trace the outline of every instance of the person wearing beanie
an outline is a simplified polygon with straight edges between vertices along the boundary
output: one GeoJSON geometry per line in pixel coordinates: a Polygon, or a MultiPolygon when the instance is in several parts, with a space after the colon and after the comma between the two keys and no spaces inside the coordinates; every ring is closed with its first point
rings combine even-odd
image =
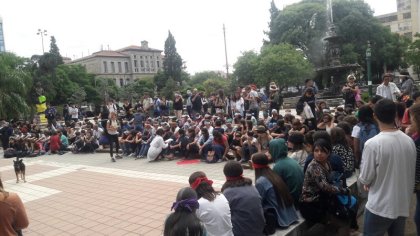
{"type": "Polygon", "coordinates": [[[227,200],[228,200],[231,211],[231,217],[234,235],[249,236],[260,236],[264,235],[265,220],[263,211],[261,198],[258,191],[252,184],[252,180],[243,176],[243,169],[240,162],[232,161],[228,161],[225,165],[223,170],[226,180],[221,189],[227,200]]]}

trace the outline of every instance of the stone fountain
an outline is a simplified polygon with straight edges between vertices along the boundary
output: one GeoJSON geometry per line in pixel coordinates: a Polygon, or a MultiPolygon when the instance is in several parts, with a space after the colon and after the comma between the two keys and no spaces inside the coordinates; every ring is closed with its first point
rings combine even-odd
{"type": "Polygon", "coordinates": [[[340,59],[341,55],[341,50],[342,36],[337,35],[335,26],[333,21],[332,6],[331,0],[327,0],[327,12],[328,18],[327,20],[328,30],[326,33],[326,37],[323,38],[324,50],[324,59],[323,66],[316,69],[317,74],[315,80],[320,87],[324,89],[320,96],[324,98],[332,97],[336,97],[341,95],[341,90],[342,86],[346,83],[346,79],[347,75],[351,73],[356,74],[359,69],[361,68],[359,64],[342,64],[340,59]]]}

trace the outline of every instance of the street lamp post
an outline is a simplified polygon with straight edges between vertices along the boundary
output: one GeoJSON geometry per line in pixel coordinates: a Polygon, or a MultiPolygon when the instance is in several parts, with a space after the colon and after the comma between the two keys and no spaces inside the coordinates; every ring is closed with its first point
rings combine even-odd
{"type": "Polygon", "coordinates": [[[371,69],[371,45],[369,41],[368,40],[368,45],[366,51],[366,55],[367,69],[368,87],[369,96],[371,99],[372,95],[372,86],[371,69]]]}
{"type": "Polygon", "coordinates": [[[41,37],[42,45],[42,49],[43,53],[45,53],[44,48],[44,44],[43,37],[46,36],[47,36],[47,30],[44,30],[38,29],[37,35],[40,35],[41,37]]]}

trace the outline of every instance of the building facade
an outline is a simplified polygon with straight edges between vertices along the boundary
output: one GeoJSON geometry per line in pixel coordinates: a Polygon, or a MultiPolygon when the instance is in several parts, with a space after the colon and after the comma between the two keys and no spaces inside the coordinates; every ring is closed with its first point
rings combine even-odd
{"type": "Polygon", "coordinates": [[[420,32],[420,19],[419,4],[420,0],[396,0],[397,6],[397,12],[391,13],[386,14],[378,16],[377,17],[381,23],[385,26],[389,27],[391,31],[407,37],[413,40],[415,34],[420,32]]]}
{"type": "Polygon", "coordinates": [[[140,46],[129,46],[115,51],[105,50],[93,53],[92,55],[71,61],[69,61],[65,64],[79,64],[85,66],[88,73],[95,74],[96,79],[105,78],[109,78],[114,80],[117,86],[123,86],[132,82],[135,80],[155,75],[158,71],[162,69],[163,64],[163,59],[162,50],[154,49],[148,47],[148,41],[142,41],[140,46]]]}
{"type": "Polygon", "coordinates": [[[5,52],[6,51],[5,46],[5,42],[3,30],[3,22],[1,16],[0,18],[0,53],[3,52],[5,52]]]}

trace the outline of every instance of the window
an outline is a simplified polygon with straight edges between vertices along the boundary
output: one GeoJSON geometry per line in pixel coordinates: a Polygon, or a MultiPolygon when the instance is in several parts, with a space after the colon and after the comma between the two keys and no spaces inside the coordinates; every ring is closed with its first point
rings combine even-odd
{"type": "Polygon", "coordinates": [[[149,67],[149,61],[146,61],[146,67],[149,67]]]}
{"type": "Polygon", "coordinates": [[[118,62],[118,72],[121,73],[122,73],[122,67],[121,62],[118,62]]]}
{"type": "Polygon", "coordinates": [[[113,62],[111,62],[111,67],[112,73],[115,73],[115,63],[113,62]]]}
{"type": "Polygon", "coordinates": [[[130,83],[130,79],[128,77],[126,80],[126,85],[130,83]]]}
{"type": "Polygon", "coordinates": [[[105,60],[103,63],[104,69],[104,73],[108,73],[107,63],[105,60]]]}
{"type": "Polygon", "coordinates": [[[395,21],[399,20],[398,19],[398,15],[390,15],[392,16],[382,17],[384,18],[379,18],[380,22],[383,23],[387,23],[395,21]]]}
{"type": "Polygon", "coordinates": [[[133,55],[134,58],[136,58],[136,55],[133,55]]]}
{"type": "Polygon", "coordinates": [[[141,61],[140,62],[141,67],[144,67],[144,63],[145,62],[141,61]]]}
{"type": "Polygon", "coordinates": [[[411,12],[406,12],[408,13],[403,13],[403,19],[410,19],[411,17],[411,12]]]}
{"type": "Polygon", "coordinates": [[[154,58],[152,57],[154,56],[150,56],[150,59],[154,58]]]}
{"type": "Polygon", "coordinates": [[[135,72],[139,72],[139,69],[137,68],[134,69],[135,72]]]}
{"type": "Polygon", "coordinates": [[[159,67],[160,69],[160,61],[156,61],[158,69],[159,67]]]}
{"type": "Polygon", "coordinates": [[[140,56],[140,59],[143,59],[143,56],[140,56]]]}
{"type": "Polygon", "coordinates": [[[125,64],[125,73],[129,73],[129,71],[128,62],[123,63],[125,64]]]}
{"type": "Polygon", "coordinates": [[[124,79],[120,78],[120,85],[121,87],[124,86],[124,79]]]}
{"type": "Polygon", "coordinates": [[[138,67],[138,63],[137,60],[134,60],[134,67],[137,68],[138,67]]]}

